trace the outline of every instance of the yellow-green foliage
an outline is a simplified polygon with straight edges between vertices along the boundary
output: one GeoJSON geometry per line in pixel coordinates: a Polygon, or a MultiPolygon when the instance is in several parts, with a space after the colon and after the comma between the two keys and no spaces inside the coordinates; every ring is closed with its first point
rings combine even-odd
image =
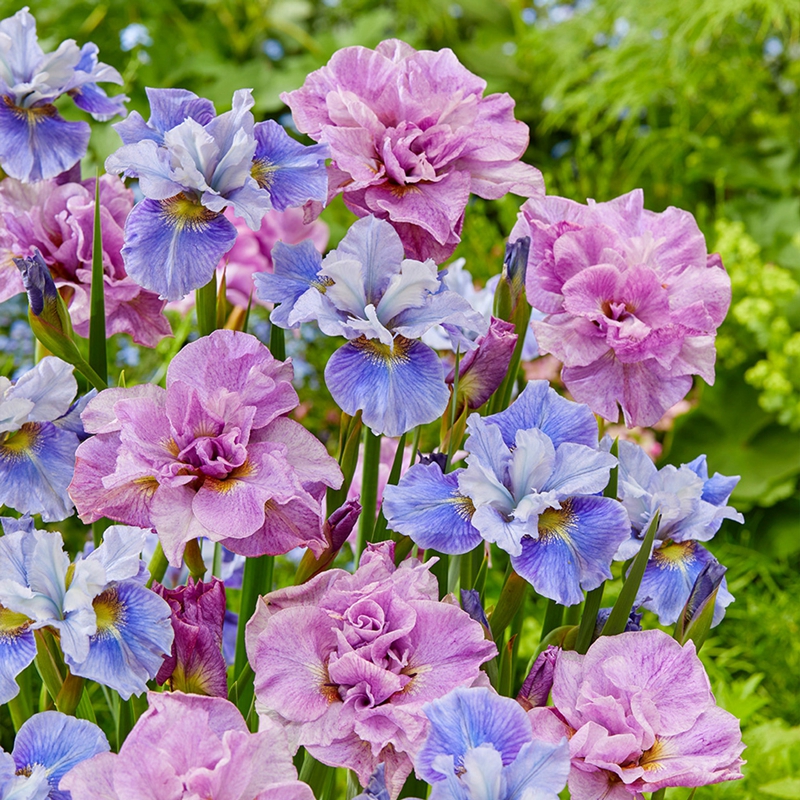
{"type": "Polygon", "coordinates": [[[762,261],[760,247],[745,231],[743,223],[721,220],[716,223],[717,242],[716,246],[731,277],[733,297],[728,318],[720,332],[717,342],[720,365],[730,369],[756,362],[745,371],[745,380],[759,391],[759,403],[765,411],[776,414],[779,422],[800,430],[800,331],[796,330],[791,317],[792,308],[800,301],[800,285],[789,270],[762,261]]]}

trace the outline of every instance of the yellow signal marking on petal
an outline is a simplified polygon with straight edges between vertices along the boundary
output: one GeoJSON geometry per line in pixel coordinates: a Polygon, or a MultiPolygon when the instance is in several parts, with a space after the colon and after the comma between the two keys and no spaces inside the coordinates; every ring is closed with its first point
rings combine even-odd
{"type": "Polygon", "coordinates": [[[6,106],[11,109],[15,116],[26,121],[31,128],[41,122],[46,118],[53,117],[57,114],[57,108],[52,104],[47,104],[35,107],[27,108],[16,105],[11,97],[7,95],[3,95],[3,101],[6,106]]]}
{"type": "Polygon", "coordinates": [[[332,682],[329,675],[327,665],[313,662],[306,665],[314,680],[321,695],[327,700],[329,704],[335,702],[341,702],[341,698],[338,691],[338,685],[332,682]]]}
{"type": "Polygon", "coordinates": [[[409,183],[411,184],[389,184],[389,188],[392,194],[397,198],[401,198],[409,194],[420,194],[422,191],[417,184],[409,183]]]}
{"type": "Polygon", "coordinates": [[[662,569],[677,570],[686,571],[687,567],[696,559],[696,542],[690,541],[680,543],[669,541],[653,552],[653,558],[657,566],[662,569]]]}
{"type": "Polygon", "coordinates": [[[351,341],[352,345],[366,356],[371,363],[384,365],[390,368],[408,363],[410,359],[408,353],[414,342],[402,336],[396,336],[390,346],[374,339],[368,339],[363,335],[356,339],[351,341]]]}
{"type": "Polygon", "coordinates": [[[459,517],[465,520],[471,520],[475,512],[475,508],[472,499],[455,491],[452,496],[453,497],[446,502],[453,504],[456,512],[459,517]]]}
{"type": "Polygon", "coordinates": [[[102,634],[118,636],[118,625],[125,620],[125,604],[120,600],[118,592],[114,587],[104,591],[93,600],[93,606],[97,620],[97,636],[102,634]]]}
{"type": "Polygon", "coordinates": [[[280,168],[266,158],[254,159],[251,169],[251,175],[258,184],[261,189],[269,189],[274,181],[274,173],[280,168]]]}
{"type": "Polygon", "coordinates": [[[203,487],[219,493],[226,494],[236,489],[241,482],[241,479],[256,474],[257,469],[251,461],[247,459],[241,466],[237,467],[229,473],[227,477],[221,479],[206,477],[203,487]]]}
{"type": "Polygon", "coordinates": [[[31,621],[26,615],[13,611],[0,605],[0,642],[4,639],[12,639],[22,634],[30,625],[31,621]]]}
{"type": "Polygon", "coordinates": [[[539,517],[538,524],[539,540],[543,542],[557,538],[566,541],[570,540],[570,530],[575,527],[574,515],[571,501],[568,499],[561,502],[561,509],[546,508],[539,517]]]}
{"type": "Polygon", "coordinates": [[[638,766],[648,772],[652,772],[660,770],[664,768],[663,761],[669,758],[669,753],[667,748],[662,741],[656,739],[652,747],[643,753],[638,762],[638,766]]]}
{"type": "Polygon", "coordinates": [[[19,430],[9,433],[0,445],[0,458],[10,461],[19,461],[26,457],[26,454],[36,447],[39,437],[40,426],[36,423],[29,422],[24,424],[19,430]]]}
{"type": "Polygon", "coordinates": [[[180,230],[187,228],[194,230],[201,230],[207,227],[210,222],[217,218],[221,214],[208,209],[192,198],[183,193],[179,194],[165,200],[160,201],[163,215],[170,224],[180,230]]]}

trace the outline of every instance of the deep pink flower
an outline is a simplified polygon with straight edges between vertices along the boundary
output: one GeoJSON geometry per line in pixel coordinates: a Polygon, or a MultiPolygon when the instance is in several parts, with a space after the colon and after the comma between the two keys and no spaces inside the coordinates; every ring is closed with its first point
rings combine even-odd
{"type": "Polygon", "coordinates": [[[563,362],[562,379],[574,398],[612,422],[618,420],[618,403],[629,427],[652,425],[691,389],[693,375],[698,375],[711,385],[714,381],[714,336],[729,307],[731,295],[730,281],[717,255],[708,255],[704,237],[691,214],[672,207],[659,214],[644,210],[641,189],[609,202],[583,205],[558,197],[529,200],[523,207],[510,239],[531,236],[527,275],[528,302],[548,316],[532,324],[541,353],[550,353],[563,362]]]}
{"type": "MultiPolygon", "coordinates": [[[[10,257],[31,256],[37,247],[67,302],[73,326],[78,335],[86,337],[89,331],[95,180],[59,184],[56,180],[46,180],[27,186],[7,177],[0,186],[0,303],[25,289],[10,257]]],[[[116,176],[104,175],[100,177],[100,192],[106,322],[106,334],[127,333],[139,344],[152,348],[165,336],[171,335],[170,325],[163,313],[165,303],[154,293],[143,289],[126,275],[121,253],[124,223],[133,205],[133,195],[116,176]]]]}
{"type": "Polygon", "coordinates": [[[350,46],[335,53],[328,65],[310,74],[301,89],[280,96],[291,108],[298,129],[315,140],[330,144],[333,164],[329,168],[329,198],[341,192],[348,207],[359,216],[373,215],[390,221],[400,234],[408,258],[443,262],[457,246],[469,194],[495,200],[510,192],[531,198],[544,195],[541,172],[519,161],[528,145],[528,127],[513,117],[514,100],[507,94],[483,95],[487,83],[463,67],[451,50],[417,51],[400,40],[387,40],[373,50],[350,46]]]}
{"type": "Polygon", "coordinates": [[[225,587],[222,581],[212,576],[211,582],[195,581],[190,577],[187,585],[169,589],[157,582],[153,583],[152,589],[169,603],[171,611],[171,623],[175,634],[170,655],[166,657],[155,679],[160,686],[170,681],[170,688],[193,693],[214,696],[227,697],[228,690],[225,660],[222,653],[223,629],[226,608],[225,587]]]}
{"type": "Polygon", "coordinates": [[[428,723],[421,706],[456,687],[474,685],[483,675],[478,667],[497,653],[494,644],[484,638],[483,628],[456,605],[438,601],[437,583],[428,566],[409,558],[395,569],[392,542],[368,547],[354,575],[341,570],[328,570],[303,585],[279,590],[264,597],[248,627],[248,654],[256,672],[257,707],[264,716],[283,723],[294,747],[301,745],[323,763],[354,769],[364,787],[379,763],[385,763],[387,786],[395,798],[412,768],[412,759],[426,737],[428,723]]]}
{"type": "Polygon", "coordinates": [[[683,646],[658,629],[598,638],[584,657],[574,652],[559,651],[553,676],[552,697],[554,707],[534,708],[528,712],[535,735],[553,742],[569,736],[572,767],[568,782],[572,800],[644,800],[643,792],[651,793],[665,787],[695,787],[741,778],[743,744],[737,718],[717,706],[704,670],[691,641],[683,646]]]}
{"type": "Polygon", "coordinates": [[[310,787],[299,781],[288,750],[284,733],[279,727],[264,721],[258,733],[250,733],[239,711],[227,699],[195,695],[151,692],[148,697],[150,707],[139,719],[125,740],[118,754],[104,753],[82,762],[61,779],[60,790],[70,792],[73,800],[130,800],[135,797],[153,800],[175,800],[179,798],[213,798],[217,800],[314,800],[310,787]]]}
{"type": "Polygon", "coordinates": [[[183,348],[169,365],[165,389],[150,385],[105,390],[90,402],[82,418],[87,431],[97,434],[78,447],[74,479],[69,490],[81,518],[88,522],[104,516],[144,527],[155,527],[170,563],[179,566],[186,541],[201,536],[223,543],[229,550],[247,556],[285,553],[297,546],[308,546],[318,556],[327,546],[322,506],[326,486],[339,487],[343,474],[320,441],[287,415],[299,402],[292,384],[292,363],[274,360],[268,349],[251,335],[221,329],[183,348]]]}

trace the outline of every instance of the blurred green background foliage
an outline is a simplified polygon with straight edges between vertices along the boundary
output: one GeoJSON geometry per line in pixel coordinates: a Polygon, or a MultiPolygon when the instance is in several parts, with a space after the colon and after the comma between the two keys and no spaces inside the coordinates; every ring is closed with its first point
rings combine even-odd
{"type": "MultiPolygon", "coordinates": [[[[718,337],[717,383],[711,388],[700,383],[690,396],[694,406],[664,437],[662,459],[680,464],[705,451],[712,471],[743,476],[732,500],[748,517],[744,526],[726,525],[711,547],[725,565],[736,602],[703,653],[719,701],[742,718],[750,763],[744,783],[698,790],[696,798],[800,798],[800,606],[800,498],[800,4],[795,0],[678,0],[651,4],[636,0],[215,0],[44,0],[30,3],[44,49],[52,49],[64,38],[96,42],[102,59],[120,69],[133,107],[148,116],[144,86],[187,88],[212,99],[222,112],[236,88],[253,87],[258,116],[292,124],[279,93],[297,88],[339,48],[355,44],[370,46],[395,35],[420,48],[452,48],[463,63],[487,81],[489,91],[510,92],[532,134],[526,160],[542,170],[548,191],[578,200],[607,200],[638,187],[644,188],[646,207],[658,211],[672,204],[694,212],[712,250],[720,251],[733,283],[733,304],[718,337]]],[[[463,240],[457,252],[480,281],[499,271],[505,241],[521,201],[509,196],[500,202],[473,201],[468,209],[463,240]]],[[[320,371],[331,348],[310,348],[305,409],[313,426],[334,428],[320,371]]],[[[85,168],[89,175],[120,142],[110,126],[97,124],[85,168]]],[[[339,202],[324,211],[335,245],[352,218],[339,202]]],[[[171,344],[129,366],[141,380],[149,380],[171,344]]],[[[13,315],[7,308],[0,315],[7,350],[15,349],[13,315]]],[[[19,3],[0,2],[2,18],[20,9],[19,3]]]]}

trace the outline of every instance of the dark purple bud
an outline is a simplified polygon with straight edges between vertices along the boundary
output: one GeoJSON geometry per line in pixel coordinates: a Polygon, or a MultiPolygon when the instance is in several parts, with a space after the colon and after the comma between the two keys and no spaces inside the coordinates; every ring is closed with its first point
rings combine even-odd
{"type": "Polygon", "coordinates": [[[525,285],[527,265],[531,241],[529,237],[521,237],[515,241],[507,243],[503,267],[503,278],[508,281],[511,288],[512,298],[516,301],[525,285]]]}
{"type": "MultiPolygon", "coordinates": [[[[514,324],[492,317],[489,329],[486,333],[477,339],[477,347],[467,353],[460,361],[457,402],[459,411],[463,408],[465,403],[472,409],[480,408],[491,396],[500,385],[507,373],[517,339],[514,324]]],[[[455,368],[446,377],[447,384],[453,384],[455,379],[455,368]]]]}
{"type": "Polygon", "coordinates": [[[480,600],[480,593],[476,590],[467,590],[461,589],[461,605],[463,610],[467,612],[470,617],[481,624],[488,629],[489,623],[480,600]]]}
{"type": "Polygon", "coordinates": [[[41,316],[47,305],[54,309],[57,298],[57,289],[50,272],[37,248],[32,257],[12,259],[20,272],[25,289],[28,295],[29,303],[32,313],[37,317],[41,316]]]}
{"type": "Polygon", "coordinates": [[[435,463],[444,474],[447,464],[447,453],[432,453],[428,455],[424,455],[420,453],[418,461],[419,464],[429,465],[435,463]]]}
{"type": "MultiPolygon", "coordinates": [[[[641,621],[643,617],[643,613],[632,609],[629,615],[624,631],[625,632],[641,631],[641,621]]],[[[597,619],[595,627],[594,638],[599,637],[601,632],[611,613],[612,608],[601,608],[598,612],[597,619]]],[[[651,598],[647,598],[641,602],[646,602],[651,598]]]]}
{"type": "Polygon", "coordinates": [[[330,548],[335,554],[343,545],[349,536],[355,526],[361,512],[361,505],[357,500],[353,499],[346,502],[331,514],[326,523],[327,531],[330,543],[330,548]]]}
{"type": "Polygon", "coordinates": [[[696,618],[708,600],[718,589],[727,570],[717,559],[712,556],[710,561],[703,566],[696,579],[689,596],[683,613],[684,621],[684,627],[688,627],[689,623],[696,618]]]}
{"type": "Polygon", "coordinates": [[[553,683],[554,670],[558,654],[560,649],[551,645],[546,648],[537,658],[516,699],[526,711],[532,708],[546,705],[553,683]]]}
{"type": "Polygon", "coordinates": [[[190,578],[188,585],[168,590],[157,582],[153,584],[153,590],[168,602],[172,611],[172,623],[175,634],[171,655],[164,658],[164,662],[156,677],[159,686],[169,681],[171,689],[189,693],[227,697],[227,681],[225,660],[222,653],[223,629],[226,607],[224,583],[214,576],[210,582],[196,581],[190,578]]]}

